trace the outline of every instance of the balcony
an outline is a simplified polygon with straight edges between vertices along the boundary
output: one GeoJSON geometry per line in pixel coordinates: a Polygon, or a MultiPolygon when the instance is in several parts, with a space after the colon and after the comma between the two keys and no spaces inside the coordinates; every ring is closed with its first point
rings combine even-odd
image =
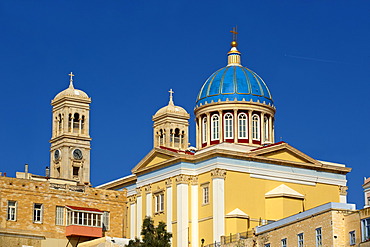
{"type": "Polygon", "coordinates": [[[79,225],[70,225],[66,227],[66,236],[77,236],[94,237],[99,238],[103,236],[102,232],[102,228],[100,227],[81,226],[79,225]]]}
{"type": "Polygon", "coordinates": [[[97,209],[91,208],[87,208],[72,206],[66,206],[67,212],[67,217],[66,236],[77,236],[94,237],[99,238],[103,236],[103,223],[102,225],[103,217],[103,212],[97,209]]]}

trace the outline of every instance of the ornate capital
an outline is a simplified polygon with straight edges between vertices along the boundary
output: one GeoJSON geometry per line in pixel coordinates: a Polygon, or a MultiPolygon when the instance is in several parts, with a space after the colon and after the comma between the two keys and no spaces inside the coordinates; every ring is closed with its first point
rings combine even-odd
{"type": "Polygon", "coordinates": [[[220,178],[225,179],[226,175],[226,170],[218,168],[216,168],[211,171],[211,175],[212,179],[216,178],[220,178]]]}
{"type": "Polygon", "coordinates": [[[147,185],[143,187],[146,194],[147,193],[151,193],[152,188],[150,184],[148,185],[147,185]]]}
{"type": "Polygon", "coordinates": [[[137,199],[137,196],[135,195],[133,195],[129,197],[128,196],[128,200],[130,204],[132,204],[136,203],[137,199]]]}
{"type": "Polygon", "coordinates": [[[346,186],[339,186],[340,195],[346,196],[347,194],[348,187],[346,186]]]}
{"type": "Polygon", "coordinates": [[[191,185],[197,185],[198,183],[198,176],[191,176],[190,179],[191,185]]]}
{"type": "Polygon", "coordinates": [[[142,188],[143,187],[139,187],[135,189],[137,194],[136,196],[141,196],[142,188]]]}
{"type": "Polygon", "coordinates": [[[179,184],[188,184],[189,182],[189,178],[191,178],[187,175],[181,174],[177,176],[176,177],[176,183],[179,184]]]}
{"type": "Polygon", "coordinates": [[[169,178],[165,180],[165,184],[167,188],[172,187],[172,180],[173,179],[169,178]]]}

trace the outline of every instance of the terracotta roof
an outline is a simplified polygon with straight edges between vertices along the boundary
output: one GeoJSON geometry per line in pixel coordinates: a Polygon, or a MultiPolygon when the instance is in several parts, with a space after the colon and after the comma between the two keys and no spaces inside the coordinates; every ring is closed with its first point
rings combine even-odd
{"type": "Polygon", "coordinates": [[[74,210],[87,211],[100,212],[104,212],[100,210],[99,209],[91,208],[82,207],[72,206],[66,206],[69,208],[74,210]]]}

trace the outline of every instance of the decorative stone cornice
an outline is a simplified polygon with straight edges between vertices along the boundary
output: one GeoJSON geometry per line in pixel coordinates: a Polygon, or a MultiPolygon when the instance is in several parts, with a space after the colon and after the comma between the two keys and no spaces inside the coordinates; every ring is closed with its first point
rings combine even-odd
{"type": "Polygon", "coordinates": [[[168,178],[165,180],[165,184],[167,188],[172,187],[172,178],[168,178]]]}
{"type": "Polygon", "coordinates": [[[218,168],[216,168],[211,171],[211,175],[212,179],[219,178],[225,179],[226,175],[226,170],[218,168]]]}
{"type": "Polygon", "coordinates": [[[189,182],[190,176],[182,174],[181,174],[177,176],[176,177],[176,183],[179,184],[188,184],[189,182]]]}
{"type": "Polygon", "coordinates": [[[191,185],[197,185],[198,183],[198,176],[191,176],[190,179],[191,185]]]}
{"type": "Polygon", "coordinates": [[[348,187],[346,186],[339,186],[340,195],[344,196],[348,195],[347,194],[348,187]]]}

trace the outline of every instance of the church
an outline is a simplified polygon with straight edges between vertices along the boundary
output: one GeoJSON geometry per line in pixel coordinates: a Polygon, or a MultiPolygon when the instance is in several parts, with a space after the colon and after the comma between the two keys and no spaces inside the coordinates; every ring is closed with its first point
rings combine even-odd
{"type": "MultiPolygon", "coordinates": [[[[176,104],[171,89],[168,105],[161,108],[153,115],[153,148],[141,161],[132,168],[132,174],[99,186],[96,188],[120,191],[127,190],[127,236],[132,239],[140,236],[142,221],[147,216],[152,217],[156,223],[163,220],[167,225],[167,230],[173,234],[172,246],[204,246],[220,241],[221,237],[243,232],[249,233],[257,226],[261,226],[316,207],[329,202],[346,203],[346,175],[351,169],[342,164],[317,160],[309,156],[285,142],[275,142],[274,131],[275,114],[276,110],[272,95],[263,79],[256,73],[242,65],[238,44],[234,36],[230,50],[227,54],[227,66],[217,70],[201,85],[196,99],[194,111],[196,126],[196,147],[189,147],[189,112],[176,104]]],[[[74,131],[84,131],[84,118],[80,117],[77,123],[74,118],[63,123],[72,130],[76,123],[80,127],[74,131]]],[[[78,160],[69,173],[84,178],[85,174],[79,167],[78,160]]],[[[87,139],[80,139],[81,148],[86,152],[90,149],[84,144],[87,139]]],[[[53,169],[54,174],[60,173],[56,165],[53,169]]],[[[58,147],[58,141],[53,139],[54,146],[58,147]]],[[[54,119],[58,123],[58,113],[54,119]]],[[[79,115],[86,116],[83,110],[79,115]]]]}

